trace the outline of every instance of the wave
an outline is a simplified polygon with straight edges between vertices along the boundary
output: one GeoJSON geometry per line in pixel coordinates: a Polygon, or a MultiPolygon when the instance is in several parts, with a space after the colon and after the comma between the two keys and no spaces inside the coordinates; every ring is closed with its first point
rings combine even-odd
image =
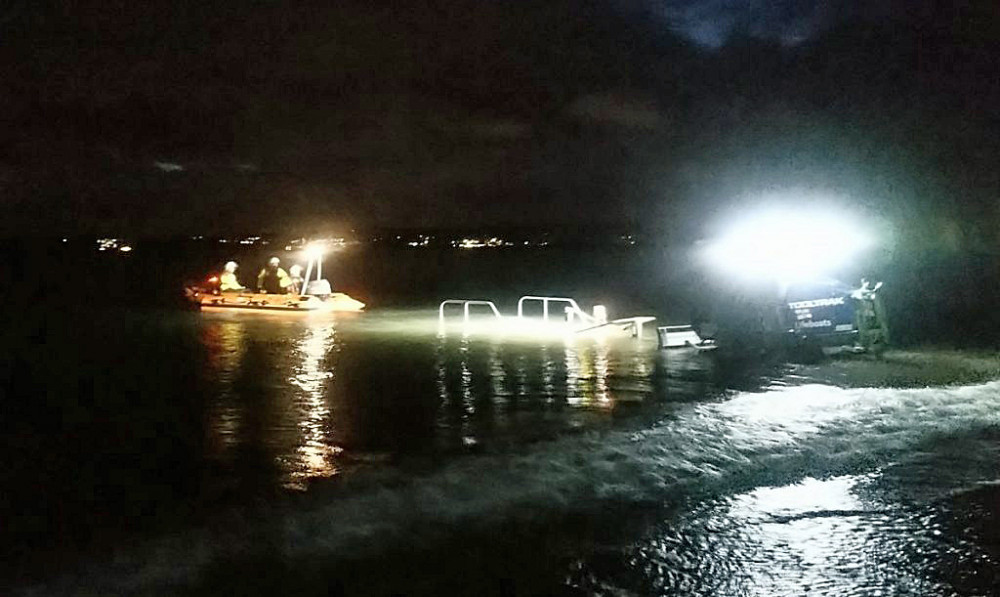
{"type": "Polygon", "coordinates": [[[683,405],[654,427],[636,432],[594,432],[533,445],[519,453],[468,456],[429,473],[381,472],[336,487],[315,488],[305,500],[292,506],[272,506],[259,511],[231,514],[217,524],[121,548],[112,559],[82,572],[23,589],[22,594],[74,593],[75,587],[117,594],[154,591],[198,582],[199,574],[218,561],[252,556],[264,548],[283,558],[362,558],[405,543],[419,550],[471,525],[481,529],[518,518],[539,519],[614,504],[678,505],[695,497],[730,494],[758,486],[793,482],[799,479],[869,471],[911,456],[936,439],[983,432],[1000,424],[1000,381],[970,386],[911,389],[847,389],[818,385],[779,386],[758,393],[738,392],[719,402],[683,405]]]}

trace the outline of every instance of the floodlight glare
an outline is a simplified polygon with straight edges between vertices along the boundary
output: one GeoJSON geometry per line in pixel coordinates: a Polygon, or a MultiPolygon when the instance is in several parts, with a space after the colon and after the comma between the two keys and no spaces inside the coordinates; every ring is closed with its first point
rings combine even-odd
{"type": "Polygon", "coordinates": [[[325,252],[325,246],[320,243],[313,242],[308,244],[303,250],[303,254],[308,260],[313,261],[321,259],[325,252]]]}
{"type": "Polygon", "coordinates": [[[870,239],[858,225],[845,217],[825,212],[815,213],[791,213],[774,211],[761,214],[739,222],[707,249],[706,256],[717,267],[738,276],[756,279],[771,279],[786,282],[802,281],[830,275],[848,262],[870,244],[870,239]]]}

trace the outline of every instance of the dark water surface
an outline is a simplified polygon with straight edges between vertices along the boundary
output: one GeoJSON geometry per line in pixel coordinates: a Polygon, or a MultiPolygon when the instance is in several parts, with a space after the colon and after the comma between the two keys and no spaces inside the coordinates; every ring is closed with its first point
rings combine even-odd
{"type": "MultiPolygon", "coordinates": [[[[657,351],[654,338],[440,334],[434,308],[404,309],[400,281],[382,280],[383,300],[368,313],[323,319],[198,313],[151,301],[98,300],[99,292],[63,309],[45,292],[30,298],[38,307],[11,323],[4,364],[3,577],[16,594],[231,594],[990,595],[1000,591],[997,481],[1000,477],[1000,384],[991,381],[917,388],[851,388],[828,385],[809,368],[717,362],[704,356],[657,351]]],[[[571,293],[643,309],[629,293],[660,283],[595,259],[593,272],[563,281],[571,293]]],[[[413,302],[423,305],[462,291],[509,291],[508,276],[490,283],[490,275],[519,268],[501,263],[459,288],[444,285],[413,302]]],[[[413,262],[380,266],[416,284],[413,262]]],[[[537,284],[555,292],[559,284],[546,276],[537,284]]],[[[837,374],[849,382],[853,365],[846,363],[837,374]]],[[[344,285],[364,286],[344,269],[344,285]]],[[[901,367],[884,363],[886,380],[901,367]]],[[[118,264],[108,271],[140,275],[118,264]]]]}

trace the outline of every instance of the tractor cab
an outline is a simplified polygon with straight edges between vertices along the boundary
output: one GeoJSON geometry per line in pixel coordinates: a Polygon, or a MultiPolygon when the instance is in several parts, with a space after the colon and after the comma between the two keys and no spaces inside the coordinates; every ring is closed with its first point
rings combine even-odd
{"type": "Polygon", "coordinates": [[[881,282],[873,286],[866,280],[862,280],[860,287],[855,288],[837,280],[825,280],[817,282],[805,283],[788,286],[785,296],[787,330],[799,343],[823,347],[846,347],[855,352],[879,351],[887,344],[888,336],[884,312],[878,292],[881,287],[881,282]]]}

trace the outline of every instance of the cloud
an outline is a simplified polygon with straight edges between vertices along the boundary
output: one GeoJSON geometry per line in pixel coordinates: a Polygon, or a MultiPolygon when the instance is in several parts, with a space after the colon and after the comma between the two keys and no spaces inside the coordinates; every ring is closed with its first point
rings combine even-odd
{"type": "Polygon", "coordinates": [[[663,0],[655,10],[677,31],[701,45],[716,47],[721,46],[732,33],[739,31],[758,37],[775,40],[788,44],[799,43],[823,29],[852,16],[876,14],[888,3],[883,0],[874,0],[864,3],[851,2],[847,0],[663,0]]]}

